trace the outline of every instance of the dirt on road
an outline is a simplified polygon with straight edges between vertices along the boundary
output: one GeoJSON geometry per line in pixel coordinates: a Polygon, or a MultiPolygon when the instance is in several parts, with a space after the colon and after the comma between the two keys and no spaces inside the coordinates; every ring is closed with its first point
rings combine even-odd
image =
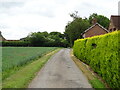
{"type": "Polygon", "coordinates": [[[37,75],[32,81],[29,85],[28,88],[91,88],[91,86],[88,81],[86,77],[84,75],[79,69],[74,62],[70,57],[70,49],[63,49],[61,50],[53,56],[51,58],[46,64],[38,73],[37,75]]]}

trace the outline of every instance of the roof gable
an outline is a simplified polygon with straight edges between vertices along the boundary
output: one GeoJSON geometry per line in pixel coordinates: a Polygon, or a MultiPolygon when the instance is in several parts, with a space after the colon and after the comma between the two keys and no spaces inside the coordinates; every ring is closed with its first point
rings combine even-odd
{"type": "Polygon", "coordinates": [[[107,32],[109,32],[109,31],[98,23],[97,23],[93,25],[82,33],[83,34],[95,27],[97,25],[101,28],[107,32]]]}

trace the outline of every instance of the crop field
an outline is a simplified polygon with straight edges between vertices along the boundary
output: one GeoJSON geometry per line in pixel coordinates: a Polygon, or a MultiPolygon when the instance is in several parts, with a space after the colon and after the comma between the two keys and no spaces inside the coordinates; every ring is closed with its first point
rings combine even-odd
{"type": "Polygon", "coordinates": [[[43,55],[48,52],[53,50],[57,48],[55,47],[3,47],[2,50],[2,71],[4,71],[17,66],[20,66],[26,63],[39,57],[43,55]]]}

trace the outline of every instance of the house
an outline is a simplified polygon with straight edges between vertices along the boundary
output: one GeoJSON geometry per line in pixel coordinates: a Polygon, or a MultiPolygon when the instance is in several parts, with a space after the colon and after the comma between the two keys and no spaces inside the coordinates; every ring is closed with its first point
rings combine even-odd
{"type": "Polygon", "coordinates": [[[92,37],[93,36],[105,34],[109,32],[109,31],[102,26],[98,23],[97,24],[95,20],[92,22],[96,24],[93,25],[82,33],[83,38],[92,37]]]}
{"type": "Polygon", "coordinates": [[[0,30],[0,32],[0,41],[5,41],[6,40],[2,35],[0,30]]]}
{"type": "Polygon", "coordinates": [[[110,19],[109,30],[108,28],[109,32],[111,32],[116,30],[120,30],[120,15],[112,15],[110,19]]]}

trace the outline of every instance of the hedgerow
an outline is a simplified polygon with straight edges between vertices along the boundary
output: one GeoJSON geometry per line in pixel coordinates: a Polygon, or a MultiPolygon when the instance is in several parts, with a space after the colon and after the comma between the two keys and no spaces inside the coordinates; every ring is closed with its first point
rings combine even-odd
{"type": "Polygon", "coordinates": [[[67,41],[66,40],[63,40],[59,41],[47,41],[42,43],[38,42],[22,41],[6,41],[0,42],[0,46],[7,47],[29,47],[27,46],[32,47],[67,47],[68,45],[67,41]]]}
{"type": "Polygon", "coordinates": [[[73,50],[74,54],[77,58],[81,60],[87,64],[97,73],[106,81],[111,88],[120,88],[120,70],[119,61],[120,63],[119,55],[118,55],[120,50],[120,46],[119,48],[120,43],[118,35],[119,37],[120,35],[120,31],[117,31],[103,35],[91,37],[92,38],[79,39],[74,42],[73,50]]]}
{"type": "Polygon", "coordinates": [[[15,46],[19,47],[24,46],[29,46],[31,44],[29,42],[23,41],[3,41],[2,44],[2,46],[15,46]]]}

